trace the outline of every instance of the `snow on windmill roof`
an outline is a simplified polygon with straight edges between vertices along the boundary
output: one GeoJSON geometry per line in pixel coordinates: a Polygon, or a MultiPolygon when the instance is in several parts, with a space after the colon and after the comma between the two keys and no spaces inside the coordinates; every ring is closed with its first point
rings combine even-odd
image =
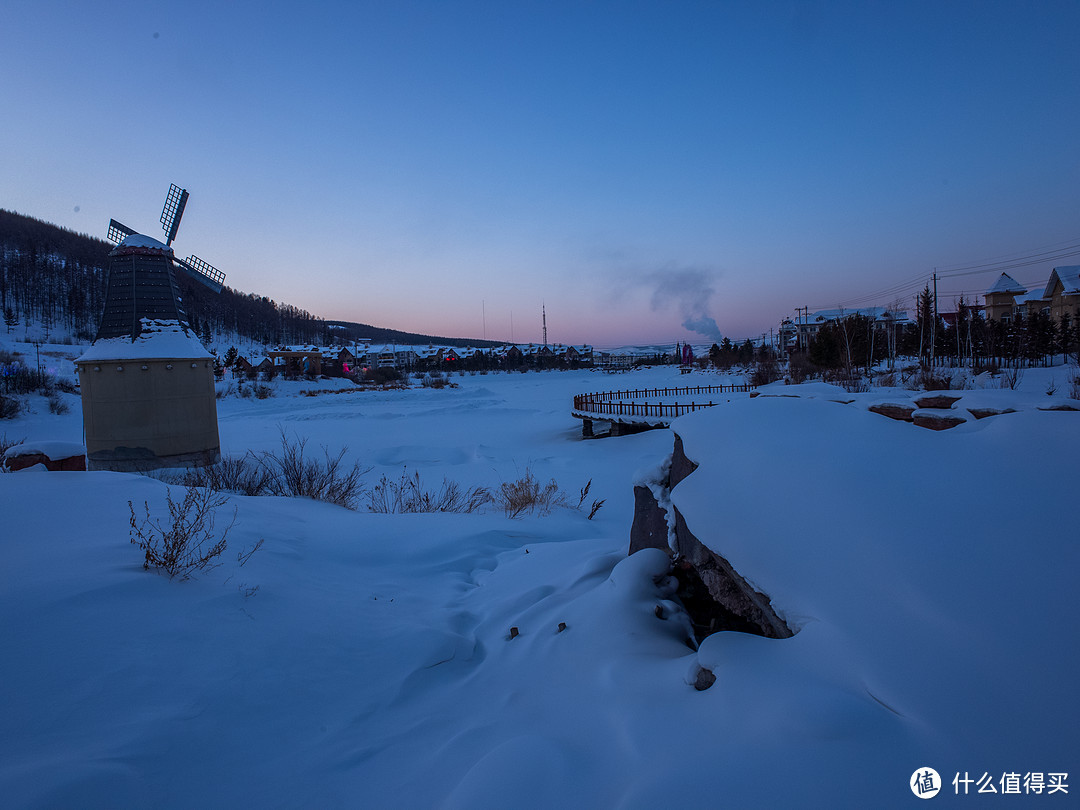
{"type": "Polygon", "coordinates": [[[151,237],[140,234],[131,234],[123,239],[117,246],[117,248],[127,247],[130,248],[148,248],[166,251],[173,253],[172,248],[151,237]]]}
{"type": "Polygon", "coordinates": [[[1002,273],[997,282],[984,294],[988,295],[998,293],[1025,294],[1027,290],[1006,273],[1002,273]]]}
{"type": "Polygon", "coordinates": [[[133,339],[127,336],[107,338],[96,340],[87,351],[77,358],[76,362],[91,362],[111,360],[162,359],[206,359],[212,356],[185,325],[179,321],[142,318],[139,335],[133,339]]]}
{"type": "Polygon", "coordinates": [[[1080,265],[1056,267],[1052,271],[1043,295],[1044,298],[1051,298],[1056,285],[1054,280],[1060,280],[1063,286],[1063,292],[1067,295],[1071,295],[1080,294],[1080,265]]]}

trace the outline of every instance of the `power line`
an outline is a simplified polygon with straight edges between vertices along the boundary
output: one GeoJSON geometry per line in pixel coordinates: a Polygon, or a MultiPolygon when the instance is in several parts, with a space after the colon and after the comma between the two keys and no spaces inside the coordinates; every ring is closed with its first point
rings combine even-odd
{"type": "MultiPolygon", "coordinates": [[[[980,263],[968,263],[953,265],[948,269],[937,272],[938,279],[952,278],[1006,271],[1055,261],[1080,255],[1080,240],[1074,238],[1022,254],[1009,254],[993,260],[985,260],[980,263]]],[[[838,307],[858,306],[873,301],[880,301],[889,298],[917,294],[921,285],[929,283],[934,273],[925,273],[878,291],[847,299],[832,305],[838,307]]],[[[816,305],[812,309],[825,309],[830,305],[816,305]]],[[[970,293],[974,296],[982,295],[985,291],[970,293]]],[[[1038,285],[1034,283],[1025,285],[1030,289],[1038,285]]]]}
{"type": "Polygon", "coordinates": [[[969,262],[944,266],[939,269],[942,275],[949,274],[953,271],[972,269],[978,267],[989,267],[999,264],[1065,250],[1080,250],[1080,239],[1074,238],[1060,242],[1031,249],[1031,251],[1022,251],[1018,254],[1008,254],[992,259],[981,260],[977,263],[969,262]],[[1033,254],[1032,251],[1041,251],[1033,254]]]}

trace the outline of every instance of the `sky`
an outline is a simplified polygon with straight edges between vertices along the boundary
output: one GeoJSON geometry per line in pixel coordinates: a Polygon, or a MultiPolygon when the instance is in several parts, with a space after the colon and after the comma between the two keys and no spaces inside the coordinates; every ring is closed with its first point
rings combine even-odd
{"type": "Polygon", "coordinates": [[[540,342],[542,308],[546,309],[549,341],[603,346],[760,337],[804,305],[813,309],[911,303],[935,271],[943,310],[960,294],[979,297],[1005,269],[1022,284],[1043,286],[1053,266],[1080,263],[1080,70],[1074,57],[1080,5],[1074,2],[361,2],[262,3],[66,2],[8,0],[0,53],[0,207],[102,237],[111,217],[153,237],[170,182],[191,192],[175,248],[224,270],[228,284],[326,317],[442,336],[540,342]]]}

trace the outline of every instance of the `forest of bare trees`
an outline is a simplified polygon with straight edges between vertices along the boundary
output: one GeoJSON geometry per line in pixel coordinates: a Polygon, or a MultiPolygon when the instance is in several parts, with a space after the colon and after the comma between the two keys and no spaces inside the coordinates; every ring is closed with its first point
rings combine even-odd
{"type": "MultiPolygon", "coordinates": [[[[85,342],[94,338],[103,306],[107,280],[108,253],[113,247],[106,241],[70,231],[27,216],[0,209],[0,310],[8,333],[27,323],[41,323],[47,334],[59,330],[85,342]]],[[[325,321],[299,308],[253,294],[246,294],[227,287],[218,295],[178,274],[177,279],[193,329],[205,340],[217,333],[232,332],[240,337],[267,344],[325,343],[328,331],[325,321]]]]}

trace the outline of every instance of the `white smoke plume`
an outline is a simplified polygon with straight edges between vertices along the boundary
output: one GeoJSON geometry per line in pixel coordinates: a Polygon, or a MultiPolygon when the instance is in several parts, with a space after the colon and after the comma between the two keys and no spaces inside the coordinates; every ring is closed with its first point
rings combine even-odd
{"type": "Polygon", "coordinates": [[[644,282],[652,288],[651,303],[652,309],[656,311],[673,308],[678,312],[684,328],[702,335],[712,342],[720,342],[723,336],[716,322],[708,313],[709,304],[715,292],[713,284],[713,272],[701,268],[668,266],[645,275],[644,282]]]}

